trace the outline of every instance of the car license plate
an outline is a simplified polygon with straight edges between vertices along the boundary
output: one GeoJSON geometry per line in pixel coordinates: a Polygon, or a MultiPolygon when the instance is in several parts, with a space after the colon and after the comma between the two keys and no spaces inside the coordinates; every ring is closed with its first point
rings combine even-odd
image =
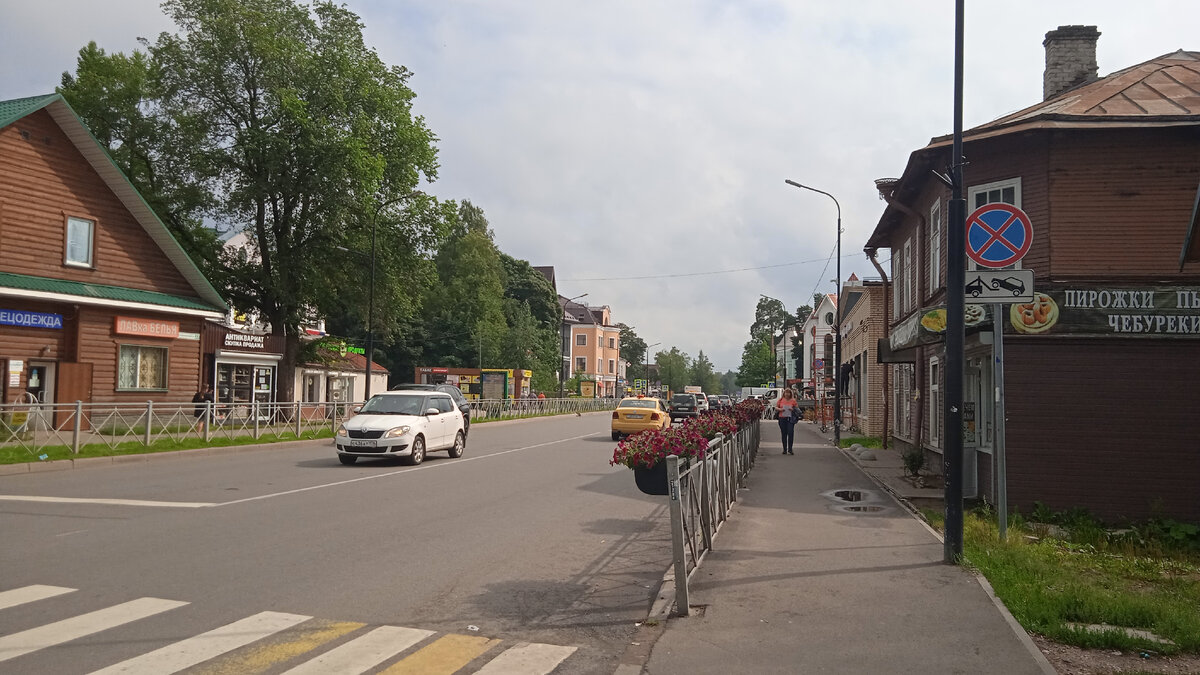
{"type": "Polygon", "coordinates": [[[626,417],[628,419],[641,419],[645,416],[641,414],[627,414],[626,417]]]}
{"type": "Polygon", "coordinates": [[[374,440],[351,439],[348,445],[355,447],[376,447],[376,441],[374,440]]]}

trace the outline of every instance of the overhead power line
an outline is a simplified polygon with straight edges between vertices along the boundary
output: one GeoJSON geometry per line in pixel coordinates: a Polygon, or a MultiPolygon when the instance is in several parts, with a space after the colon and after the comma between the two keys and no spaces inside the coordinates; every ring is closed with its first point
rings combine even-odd
{"type": "MultiPolygon", "coordinates": [[[[823,258],[795,262],[722,270],[654,275],[619,277],[591,278],[581,278],[559,279],[563,281],[581,282],[586,281],[615,281],[675,278],[727,274],[750,271],[771,269],[823,262],[828,262],[828,258],[823,258]]],[[[845,255],[844,259],[854,258],[854,255],[845,255]]]]}

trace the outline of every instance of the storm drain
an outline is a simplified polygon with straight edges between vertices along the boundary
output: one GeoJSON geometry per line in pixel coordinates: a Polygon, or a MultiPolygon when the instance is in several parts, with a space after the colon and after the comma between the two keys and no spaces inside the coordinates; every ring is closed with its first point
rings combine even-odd
{"type": "Polygon", "coordinates": [[[822,493],[822,496],[833,502],[832,506],[834,510],[852,514],[862,514],[883,512],[890,509],[876,492],[870,490],[856,489],[838,489],[822,493]]]}

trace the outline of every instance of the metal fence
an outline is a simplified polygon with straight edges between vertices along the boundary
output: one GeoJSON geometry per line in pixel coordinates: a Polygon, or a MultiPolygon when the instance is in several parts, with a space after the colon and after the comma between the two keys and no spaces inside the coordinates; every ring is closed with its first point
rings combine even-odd
{"type": "MultiPolygon", "coordinates": [[[[332,435],[344,420],[354,415],[361,402],[325,403],[282,403],[260,402],[236,404],[212,403],[202,406],[200,416],[194,403],[157,403],[149,401],[140,404],[85,403],[61,404],[20,403],[0,405],[0,451],[25,451],[31,461],[48,459],[48,452],[79,454],[82,447],[97,446],[111,450],[137,451],[140,446],[150,446],[162,440],[200,439],[207,443],[217,439],[309,439],[332,435]]],[[[485,400],[470,401],[472,421],[590,412],[613,409],[613,400],[570,398],[566,399],[485,400]]]]}
{"type": "Polygon", "coordinates": [[[729,437],[718,437],[709,443],[706,459],[681,467],[678,455],[667,456],[668,497],[672,532],[672,542],[677,614],[685,616],[690,612],[688,585],[690,579],[712,547],[714,536],[727,518],[739,487],[744,487],[746,479],[755,462],[760,441],[760,425],[753,422],[729,437]]]}

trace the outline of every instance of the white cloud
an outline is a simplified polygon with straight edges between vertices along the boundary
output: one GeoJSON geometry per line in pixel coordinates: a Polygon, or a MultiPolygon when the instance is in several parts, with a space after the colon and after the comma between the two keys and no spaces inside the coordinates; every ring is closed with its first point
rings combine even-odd
{"type": "MultiPolygon", "coordinates": [[[[469,199],[485,210],[503,250],[538,265],[555,265],[564,296],[588,293],[587,301],[612,306],[614,319],[635,326],[646,341],[708,354],[720,370],[736,368],[760,292],[794,307],[833,287],[833,265],[821,272],[834,244],[836,211],[830,199],[783,184],[788,177],[836,195],[844,220],[842,275],[877,276],[860,251],[883,209],[872,184],[875,178],[900,175],[910,152],[952,129],[953,3],[925,0],[903,3],[882,0],[836,3],[775,0],[567,3],[550,0],[536,2],[348,0],[384,61],[412,69],[417,109],[440,139],[441,171],[433,191],[444,198],[469,199]],[[641,281],[572,281],[586,279],[689,273],[795,262],[820,261],[768,270],[641,281]]],[[[963,117],[968,128],[1040,101],[1044,34],[1061,24],[1098,25],[1101,75],[1180,48],[1200,49],[1194,30],[1200,9],[1161,0],[1138,3],[1021,0],[1005,3],[968,3],[963,117]]],[[[153,0],[73,1],[12,6],[0,34],[0,98],[49,92],[87,39],[117,51],[135,48],[135,38],[171,28],[153,0]]]]}

